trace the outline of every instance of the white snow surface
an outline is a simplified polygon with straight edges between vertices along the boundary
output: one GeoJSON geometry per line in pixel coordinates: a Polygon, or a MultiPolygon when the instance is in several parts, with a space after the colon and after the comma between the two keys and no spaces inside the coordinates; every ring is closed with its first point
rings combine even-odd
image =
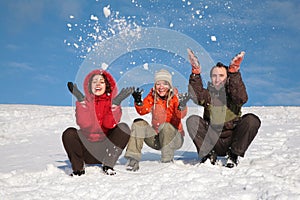
{"type": "MultiPolygon", "coordinates": [[[[61,141],[62,131],[71,126],[75,126],[74,107],[30,105],[12,105],[2,104],[0,108],[0,150],[1,154],[0,177],[0,199],[10,200],[41,199],[119,199],[123,200],[146,199],[232,199],[243,199],[247,200],[256,199],[300,199],[300,151],[299,147],[300,141],[300,107],[249,107],[243,108],[243,114],[251,112],[261,117],[262,125],[257,136],[236,168],[229,169],[220,165],[212,165],[208,162],[200,165],[197,160],[196,149],[186,131],[185,141],[183,147],[176,152],[175,162],[170,164],[159,163],[161,152],[148,148],[145,144],[139,172],[126,172],[125,167],[126,161],[123,157],[124,151],[115,168],[118,173],[114,176],[109,176],[102,173],[101,166],[94,165],[86,166],[86,174],[82,176],[70,177],[71,170],[69,162],[61,141]]],[[[131,126],[132,120],[138,116],[133,107],[125,107],[123,111],[122,121],[131,126]]],[[[189,109],[188,115],[195,114],[202,115],[202,110],[195,107],[189,109]]],[[[144,116],[148,121],[151,116],[144,116]]],[[[183,123],[186,130],[185,121],[185,117],[183,123]]]]}

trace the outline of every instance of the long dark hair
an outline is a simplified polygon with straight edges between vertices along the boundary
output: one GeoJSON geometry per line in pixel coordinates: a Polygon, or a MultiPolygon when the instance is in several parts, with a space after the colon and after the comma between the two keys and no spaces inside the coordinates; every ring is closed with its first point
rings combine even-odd
{"type": "Polygon", "coordinates": [[[112,91],[111,86],[105,74],[101,73],[99,74],[93,74],[90,78],[88,88],[89,88],[89,92],[92,94],[91,86],[91,82],[92,82],[94,76],[99,75],[101,75],[104,79],[106,86],[105,92],[106,94],[110,94],[112,91]]]}

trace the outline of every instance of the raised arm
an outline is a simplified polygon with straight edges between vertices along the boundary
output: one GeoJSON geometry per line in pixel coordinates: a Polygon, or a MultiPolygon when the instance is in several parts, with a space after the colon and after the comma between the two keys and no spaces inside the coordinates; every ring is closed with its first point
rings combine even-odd
{"type": "Polygon", "coordinates": [[[235,104],[240,105],[242,105],[246,103],[248,99],[248,94],[247,96],[246,88],[241,76],[240,69],[240,65],[244,57],[245,53],[245,52],[242,51],[233,58],[229,66],[228,73],[228,92],[229,96],[235,104]]]}

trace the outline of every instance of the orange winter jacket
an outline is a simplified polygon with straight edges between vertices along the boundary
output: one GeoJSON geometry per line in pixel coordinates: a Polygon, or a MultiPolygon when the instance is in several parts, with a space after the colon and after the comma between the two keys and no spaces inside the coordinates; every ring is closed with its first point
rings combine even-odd
{"type": "Polygon", "coordinates": [[[152,116],[152,126],[158,134],[158,127],[162,124],[166,122],[167,122],[173,125],[180,132],[182,136],[184,136],[184,132],[183,127],[181,121],[181,119],[185,117],[187,113],[187,107],[182,111],[178,110],[179,100],[178,101],[177,91],[178,90],[174,89],[175,93],[171,98],[169,102],[167,107],[167,99],[163,99],[161,98],[157,95],[155,95],[155,91],[152,88],[148,95],[144,98],[143,103],[140,107],[136,103],[135,106],[136,110],[140,115],[144,115],[147,114],[151,112],[152,116]],[[156,102],[155,100],[156,97],[156,102]]]}

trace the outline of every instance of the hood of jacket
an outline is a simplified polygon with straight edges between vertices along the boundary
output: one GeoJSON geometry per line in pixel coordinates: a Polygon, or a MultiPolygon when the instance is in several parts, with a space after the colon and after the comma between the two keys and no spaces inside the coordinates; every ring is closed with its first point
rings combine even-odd
{"type": "Polygon", "coordinates": [[[104,70],[97,69],[92,71],[85,77],[84,84],[84,88],[85,96],[88,98],[94,98],[95,95],[90,92],[91,91],[90,89],[91,77],[93,77],[95,75],[104,75],[107,79],[110,85],[111,89],[111,93],[106,92],[107,97],[108,96],[112,96],[110,97],[113,98],[117,95],[117,87],[116,82],[110,73],[104,70]]]}

